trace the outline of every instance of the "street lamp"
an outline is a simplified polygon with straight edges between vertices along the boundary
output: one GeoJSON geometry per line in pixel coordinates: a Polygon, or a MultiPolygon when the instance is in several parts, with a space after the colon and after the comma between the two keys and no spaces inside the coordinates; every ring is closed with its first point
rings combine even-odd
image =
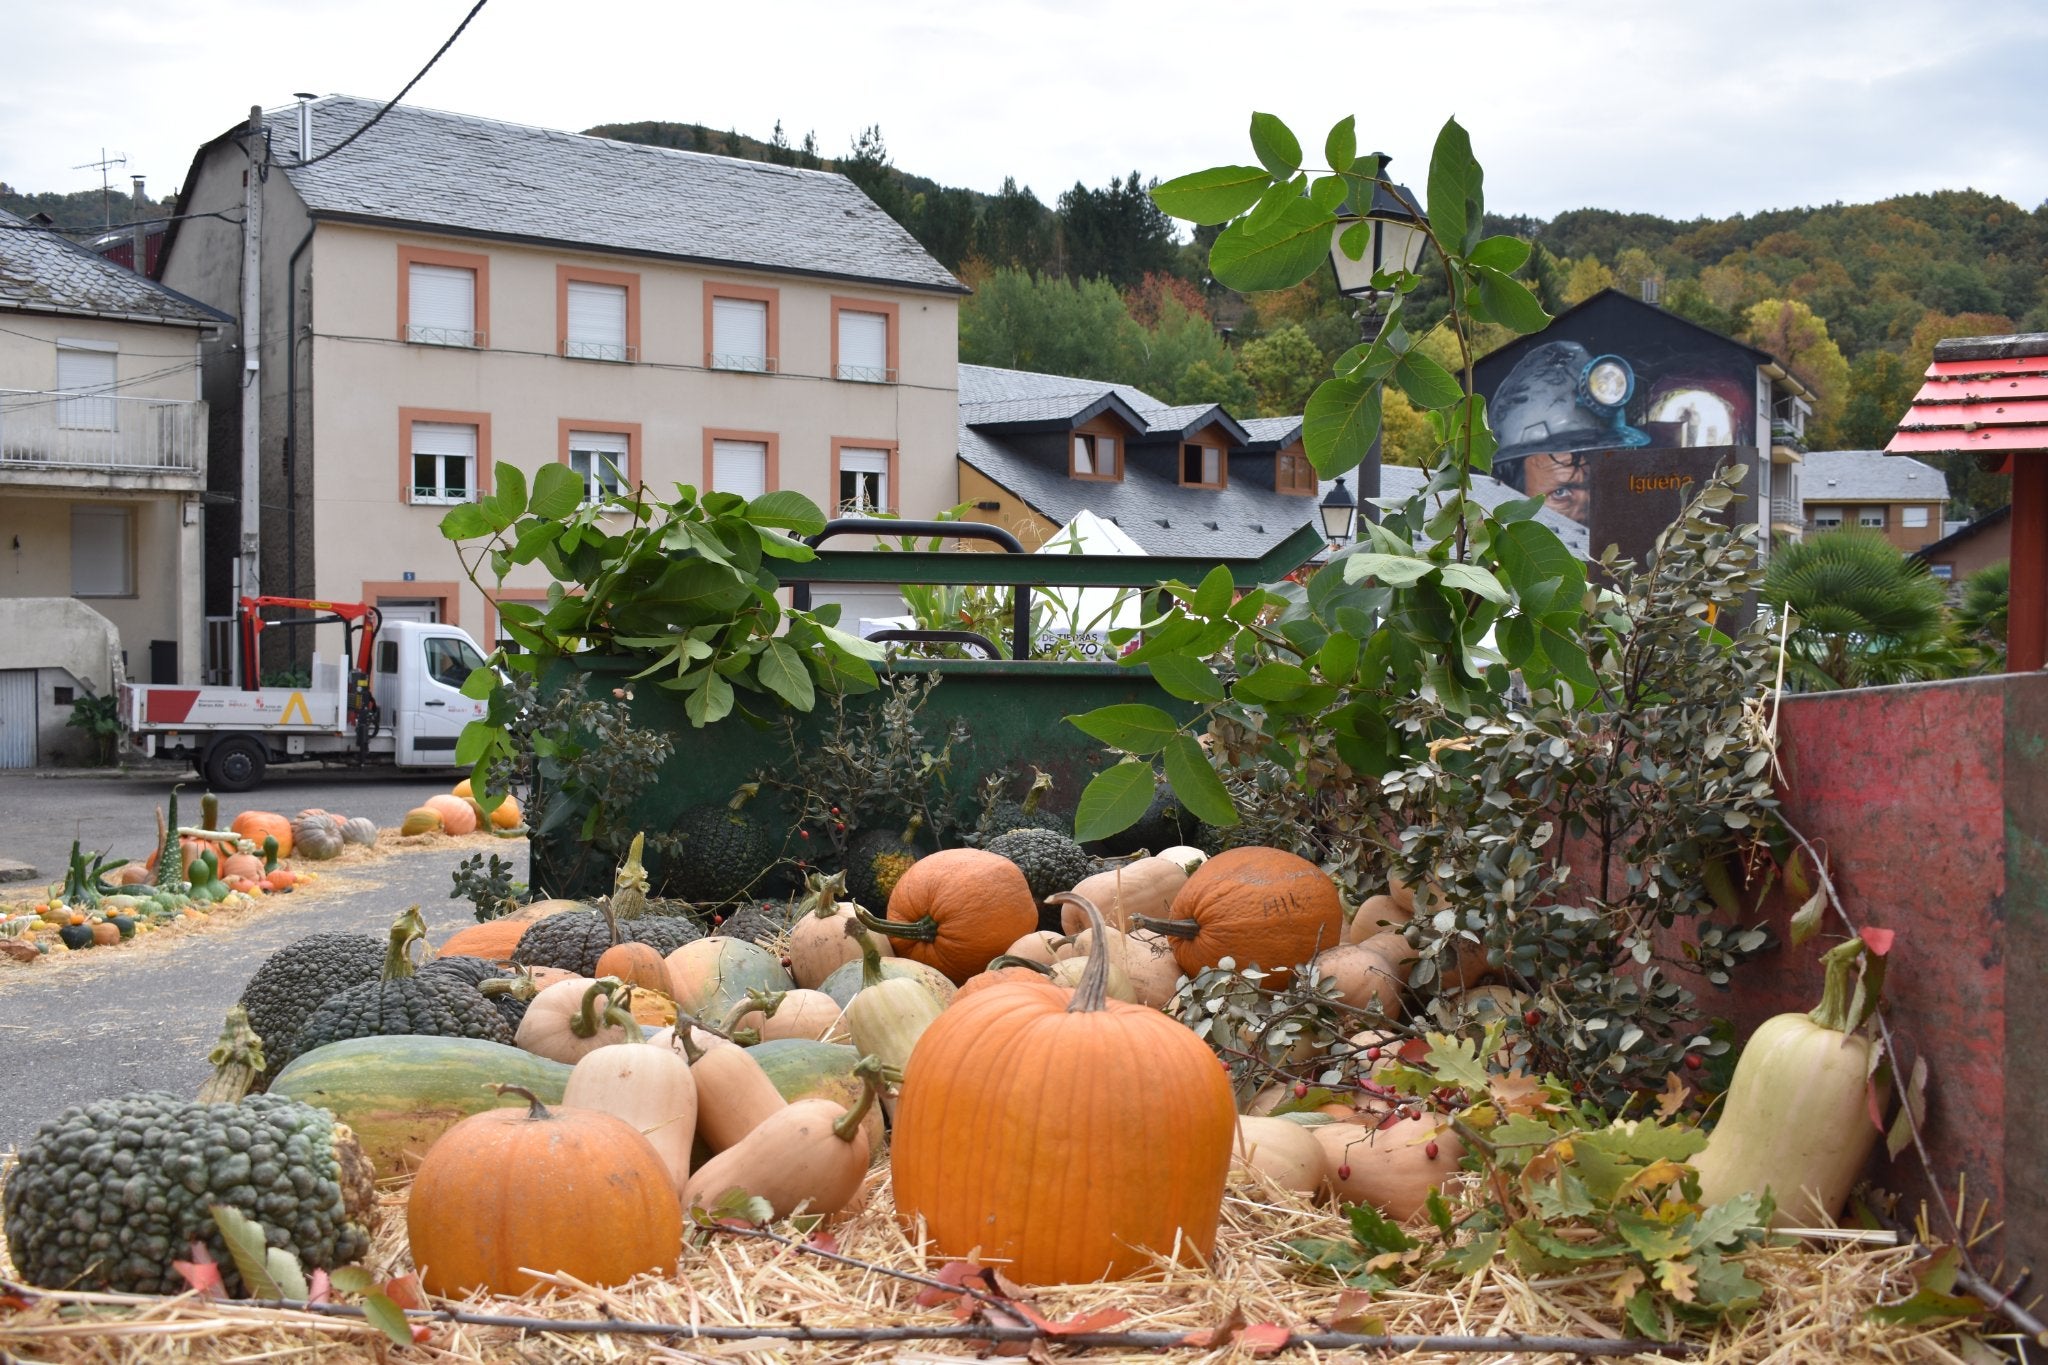
{"type": "MultiPolygon", "coordinates": [[[[1370,315],[1377,293],[1371,281],[1378,272],[1415,271],[1427,240],[1421,218],[1415,213],[1413,193],[1404,186],[1391,186],[1382,179],[1374,182],[1370,205],[1361,216],[1353,207],[1348,216],[1341,216],[1331,244],[1331,262],[1339,295],[1363,300],[1370,315]],[[1347,249],[1347,245],[1361,248],[1355,259],[1347,249]]],[[[1390,158],[1381,153],[1377,158],[1383,177],[1390,158]]]]}
{"type": "Polygon", "coordinates": [[[1351,539],[1359,506],[1340,475],[1331,489],[1320,502],[1319,509],[1326,540],[1334,547],[1343,545],[1351,539]]]}

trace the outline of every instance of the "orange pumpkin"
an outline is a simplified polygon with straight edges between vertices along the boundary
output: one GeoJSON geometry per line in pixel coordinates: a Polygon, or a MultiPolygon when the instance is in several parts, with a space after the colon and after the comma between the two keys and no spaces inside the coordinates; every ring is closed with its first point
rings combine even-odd
{"type": "Polygon", "coordinates": [[[280,891],[288,891],[294,887],[297,881],[297,875],[291,868],[279,867],[266,874],[262,881],[264,889],[275,892],[280,891]]]}
{"type": "Polygon", "coordinates": [[[960,848],[938,851],[910,865],[891,892],[886,921],[865,920],[870,929],[892,937],[901,956],[934,967],[958,985],[984,969],[991,960],[1038,926],[1037,905],[1023,872],[1012,861],[985,850],[960,848]]]}
{"type": "Polygon", "coordinates": [[[1169,919],[1137,918],[1133,921],[1171,939],[1175,959],[1184,975],[1192,976],[1228,957],[1239,967],[1256,964],[1281,973],[1342,942],[1346,926],[1342,903],[1334,882],[1314,864],[1288,851],[1265,847],[1239,847],[1210,858],[1190,878],[1174,898],[1169,919]]]}
{"type": "Polygon", "coordinates": [[[1047,971],[1031,965],[1010,964],[999,966],[993,966],[971,978],[960,986],[948,1008],[985,990],[1000,984],[1007,983],[1042,986],[1058,991],[1063,997],[1067,991],[1053,983],[1047,971]]]}
{"type": "Polygon", "coordinates": [[[615,977],[633,987],[672,994],[672,987],[666,959],[655,947],[644,943],[628,941],[615,944],[602,953],[596,965],[596,977],[615,977]]]}
{"type": "Polygon", "coordinates": [[[566,1107],[550,1110],[529,1092],[501,1086],[527,1097],[528,1109],[501,1108],[471,1115],[444,1133],[426,1153],[411,1189],[406,1216],[411,1255],[427,1293],[459,1299],[477,1291],[518,1296],[541,1286],[529,1271],[565,1272],[590,1285],[617,1286],[644,1272],[673,1275],[682,1245],[681,1211],[669,1170],[653,1146],[632,1126],[607,1112],[566,1107]]]}
{"type": "Polygon", "coordinates": [[[899,1214],[909,1226],[921,1219],[937,1254],[1001,1259],[1007,1276],[1026,1283],[1078,1282],[1127,1276],[1152,1266],[1148,1250],[1206,1261],[1213,1248],[1236,1129],[1231,1087],[1214,1054],[1185,1026],[1156,1010],[1106,999],[1107,953],[1099,947],[1072,996],[1028,982],[1001,981],[958,1001],[926,1029],[908,1063],[892,1140],[893,1182],[899,1214]]]}
{"type": "Polygon", "coordinates": [[[428,798],[423,804],[423,809],[433,810],[441,815],[443,832],[452,836],[466,835],[475,831],[477,827],[477,812],[468,800],[449,794],[441,794],[428,798]]]}
{"type": "Polygon", "coordinates": [[[238,814],[229,826],[231,831],[249,841],[260,851],[267,836],[277,839],[277,857],[288,858],[294,849],[290,821],[281,814],[266,811],[248,810],[238,814]]]}
{"type": "Polygon", "coordinates": [[[464,927],[451,936],[438,949],[438,956],[470,956],[492,961],[508,960],[532,921],[515,914],[464,927]]]}
{"type": "Polygon", "coordinates": [[[522,811],[516,799],[508,793],[490,815],[490,824],[494,829],[514,829],[522,822],[522,811]]]}
{"type": "Polygon", "coordinates": [[[237,854],[229,855],[222,864],[220,869],[223,881],[238,878],[254,881],[261,880],[265,873],[263,859],[251,854],[237,854]]]}

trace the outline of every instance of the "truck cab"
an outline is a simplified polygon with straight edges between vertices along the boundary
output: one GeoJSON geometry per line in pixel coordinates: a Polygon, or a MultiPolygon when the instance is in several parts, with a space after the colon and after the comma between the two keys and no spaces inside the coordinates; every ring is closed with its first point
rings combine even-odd
{"type": "Polygon", "coordinates": [[[468,635],[456,626],[395,620],[384,625],[377,638],[371,687],[380,712],[379,734],[391,734],[394,762],[400,766],[454,766],[456,743],[465,724],[484,715],[485,703],[463,696],[460,689],[471,673],[486,666],[485,658],[468,635]]]}

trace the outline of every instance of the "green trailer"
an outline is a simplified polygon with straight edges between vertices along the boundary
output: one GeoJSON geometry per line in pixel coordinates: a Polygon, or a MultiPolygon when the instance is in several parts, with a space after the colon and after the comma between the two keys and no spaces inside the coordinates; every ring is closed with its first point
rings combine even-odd
{"type": "MultiPolygon", "coordinates": [[[[1194,708],[1163,693],[1143,666],[1031,659],[1028,592],[1044,586],[1153,589],[1165,581],[1199,582],[1219,561],[1188,558],[1026,554],[1008,531],[972,523],[928,523],[843,519],[829,524],[813,545],[843,534],[989,539],[1006,552],[940,551],[888,552],[822,549],[793,586],[796,606],[806,605],[812,584],[995,585],[1018,589],[1008,657],[894,658],[877,668],[886,677],[938,675],[920,719],[928,733],[941,735],[955,718],[966,722],[972,740],[955,754],[949,788],[960,816],[970,823],[983,775],[1043,769],[1054,778],[1055,806],[1066,810],[1107,757],[1099,744],[1063,721],[1063,717],[1113,703],[1145,702],[1184,717],[1194,708]]],[[[673,737],[674,751],[655,782],[627,812],[630,828],[667,831],[691,807],[725,801],[759,772],[787,769],[791,757],[788,727],[735,714],[703,728],[691,727],[679,693],[645,684],[632,689],[632,724],[673,737]]],[[[611,866],[590,853],[573,828],[535,835],[532,847],[533,886],[561,896],[597,895],[609,888],[611,866]]],[[[1319,533],[1305,525],[1259,559],[1221,561],[1241,588],[1277,581],[1325,548],[1319,533]]],[[[579,687],[596,696],[616,688],[641,666],[629,658],[593,657],[564,662],[548,678],[549,687],[579,687]]],[[[812,712],[779,714],[794,723],[798,743],[809,747],[833,718],[823,697],[812,712]]],[[[794,818],[771,785],[759,797],[770,828],[787,831],[794,818]]],[[[972,640],[955,632],[888,632],[877,639],[972,640]]],[[[880,692],[847,697],[849,718],[878,704],[880,692]]],[[[650,872],[659,885],[662,868],[650,858],[650,872]]],[[[982,652],[995,657],[993,642],[982,642],[982,652]]],[[[774,699],[754,698],[757,710],[774,699]]]]}

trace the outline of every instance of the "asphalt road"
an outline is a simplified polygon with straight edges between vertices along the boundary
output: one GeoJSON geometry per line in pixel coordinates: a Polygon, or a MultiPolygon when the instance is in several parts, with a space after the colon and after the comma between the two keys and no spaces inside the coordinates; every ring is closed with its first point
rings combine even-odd
{"type": "MultiPolygon", "coordinates": [[[[317,931],[383,934],[398,913],[418,902],[436,942],[474,919],[467,901],[450,900],[450,873],[460,860],[488,843],[474,839],[398,852],[370,863],[328,865],[315,889],[303,895],[267,898],[262,912],[197,933],[154,936],[134,946],[94,951],[59,963],[0,969],[0,1151],[11,1150],[69,1105],[147,1088],[191,1095],[209,1071],[205,1060],[225,1013],[261,962],[275,950],[317,931]]],[[[166,796],[172,779],[0,776],[0,855],[30,862],[55,877],[76,829],[89,847],[109,845],[121,853],[144,857],[154,832],[152,810],[166,796]]],[[[248,805],[291,812],[309,805],[368,816],[387,829],[445,782],[353,775],[271,783],[257,792],[222,799],[223,820],[248,805]]],[[[515,844],[517,872],[524,876],[524,844],[515,844]]]]}

